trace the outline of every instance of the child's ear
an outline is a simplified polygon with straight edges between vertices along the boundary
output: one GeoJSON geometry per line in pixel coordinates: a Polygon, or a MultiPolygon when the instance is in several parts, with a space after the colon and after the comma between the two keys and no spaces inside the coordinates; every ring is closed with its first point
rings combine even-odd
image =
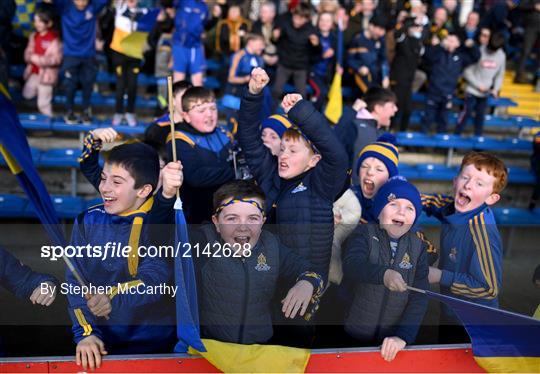
{"type": "Polygon", "coordinates": [[[220,233],[219,225],[218,223],[218,219],[217,215],[213,214],[215,215],[212,215],[212,221],[215,226],[217,232],[220,233]]]}
{"type": "Polygon", "coordinates": [[[137,195],[140,198],[146,199],[152,192],[153,191],[153,187],[149,184],[146,184],[138,190],[137,195]]]}
{"type": "Polygon", "coordinates": [[[188,123],[192,122],[190,121],[190,117],[188,113],[189,112],[186,112],[182,110],[181,112],[180,112],[184,121],[184,122],[188,123]]]}
{"type": "Polygon", "coordinates": [[[315,167],[317,164],[321,159],[322,158],[320,154],[314,154],[310,159],[308,163],[308,166],[311,168],[315,167]]]}
{"type": "Polygon", "coordinates": [[[485,203],[489,206],[496,204],[500,199],[500,195],[495,193],[492,193],[485,201],[485,203]]]}

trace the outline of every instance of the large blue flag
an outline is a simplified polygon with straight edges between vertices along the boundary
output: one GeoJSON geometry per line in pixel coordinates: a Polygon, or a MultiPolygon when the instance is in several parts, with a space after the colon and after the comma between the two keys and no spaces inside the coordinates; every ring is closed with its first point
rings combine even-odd
{"type": "Polygon", "coordinates": [[[182,208],[181,200],[178,196],[175,205],[175,248],[181,248],[176,257],[174,263],[175,285],[177,286],[176,307],[177,334],[178,342],[175,347],[174,352],[185,353],[191,347],[200,352],[206,352],[205,347],[200,338],[196,283],[195,280],[195,273],[191,254],[184,256],[183,243],[189,243],[186,220],[182,208]]]}
{"type": "Polygon", "coordinates": [[[540,373],[540,321],[518,314],[473,303],[437,293],[426,291],[427,295],[442,302],[451,307],[463,324],[471,339],[473,352],[476,361],[482,368],[489,372],[531,372],[540,373]]]}
{"type": "Polygon", "coordinates": [[[65,245],[65,237],[51,199],[49,194],[33,163],[30,148],[24,131],[21,125],[15,108],[4,86],[0,85],[0,122],[2,126],[0,133],[0,152],[6,161],[11,171],[16,177],[18,181],[34,208],[35,213],[44,226],[52,241],[57,245],[65,245]]]}

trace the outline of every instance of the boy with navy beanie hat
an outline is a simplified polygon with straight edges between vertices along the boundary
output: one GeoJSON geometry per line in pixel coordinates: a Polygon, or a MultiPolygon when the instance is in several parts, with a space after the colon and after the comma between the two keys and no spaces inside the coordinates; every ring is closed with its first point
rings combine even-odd
{"type": "Polygon", "coordinates": [[[345,256],[343,260],[343,269],[344,277],[354,284],[354,295],[344,324],[345,332],[358,344],[381,345],[381,356],[388,361],[392,361],[400,350],[414,342],[428,305],[425,295],[407,290],[407,286],[428,290],[428,264],[426,244],[411,229],[423,210],[419,191],[403,177],[398,175],[392,178],[377,192],[372,209],[379,223],[358,225],[345,244],[345,256]]]}
{"type": "Polygon", "coordinates": [[[398,174],[399,154],[399,150],[395,144],[397,139],[390,133],[385,133],[378,138],[376,142],[370,144],[363,148],[358,155],[357,159],[355,172],[358,177],[359,184],[355,185],[351,188],[362,205],[362,223],[376,222],[376,216],[373,215],[372,209],[373,201],[380,187],[386,183],[389,178],[398,174]]]}
{"type": "Polygon", "coordinates": [[[278,114],[274,114],[264,119],[261,124],[261,138],[265,146],[270,149],[270,150],[274,156],[278,155],[281,145],[281,139],[286,130],[294,127],[294,124],[289,120],[287,116],[278,114]]]}

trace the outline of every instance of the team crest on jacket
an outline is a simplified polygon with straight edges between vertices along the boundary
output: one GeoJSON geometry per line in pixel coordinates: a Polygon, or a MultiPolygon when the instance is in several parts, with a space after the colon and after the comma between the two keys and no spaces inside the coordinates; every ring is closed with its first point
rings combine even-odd
{"type": "Polygon", "coordinates": [[[457,260],[457,251],[456,247],[453,247],[450,251],[448,258],[449,256],[449,258],[452,262],[456,262],[457,260]]]}
{"type": "Polygon", "coordinates": [[[402,269],[406,269],[408,270],[412,268],[412,264],[410,262],[410,257],[407,252],[405,254],[402,259],[398,266],[402,269]]]}
{"type": "Polygon", "coordinates": [[[307,190],[307,187],[303,185],[302,181],[291,193],[293,194],[307,190]]]}
{"type": "Polygon", "coordinates": [[[265,258],[264,254],[260,253],[257,258],[257,264],[254,268],[258,271],[268,271],[270,270],[270,266],[267,263],[266,256],[265,258]]]}

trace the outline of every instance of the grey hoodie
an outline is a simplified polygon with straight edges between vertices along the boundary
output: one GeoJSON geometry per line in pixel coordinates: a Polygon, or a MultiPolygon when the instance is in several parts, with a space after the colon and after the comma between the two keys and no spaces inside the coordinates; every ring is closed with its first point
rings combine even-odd
{"type": "Polygon", "coordinates": [[[480,49],[481,56],[479,61],[465,69],[464,73],[464,77],[467,82],[466,92],[477,97],[484,97],[488,96],[489,92],[482,93],[478,88],[479,86],[483,86],[490,90],[494,89],[500,91],[504,75],[505,69],[506,56],[502,48],[492,53],[487,50],[486,46],[481,46],[480,49]]]}

